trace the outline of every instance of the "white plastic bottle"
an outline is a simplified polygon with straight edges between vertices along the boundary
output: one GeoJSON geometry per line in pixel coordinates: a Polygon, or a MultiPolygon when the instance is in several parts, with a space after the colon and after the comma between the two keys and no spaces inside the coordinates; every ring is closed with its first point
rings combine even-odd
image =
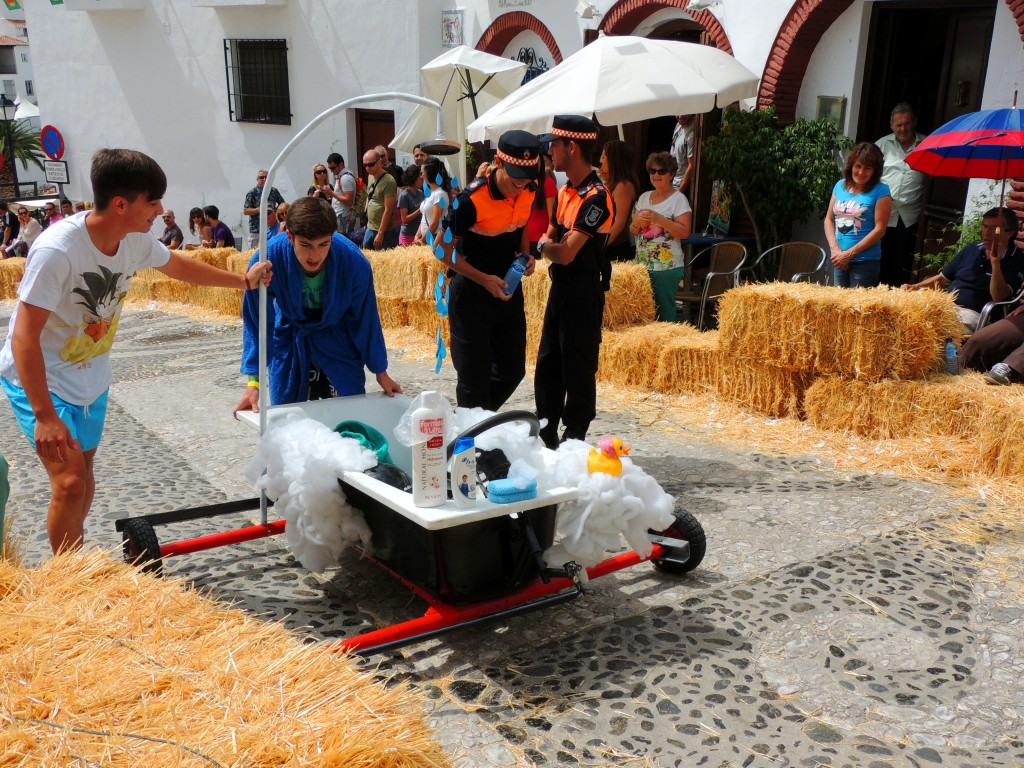
{"type": "Polygon", "coordinates": [[[445,416],[442,410],[423,407],[413,412],[411,420],[412,429],[417,441],[412,447],[412,463],[413,505],[421,507],[441,506],[446,501],[447,493],[445,436],[445,416]]]}
{"type": "Polygon", "coordinates": [[[466,508],[475,506],[477,497],[476,485],[477,477],[474,439],[470,437],[464,437],[456,440],[452,459],[451,478],[452,495],[457,507],[466,508]]]}

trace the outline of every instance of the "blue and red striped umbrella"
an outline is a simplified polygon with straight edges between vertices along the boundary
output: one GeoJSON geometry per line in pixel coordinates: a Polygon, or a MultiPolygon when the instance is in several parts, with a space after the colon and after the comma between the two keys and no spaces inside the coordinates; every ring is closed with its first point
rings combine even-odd
{"type": "Polygon", "coordinates": [[[932,176],[997,179],[1024,177],[1024,112],[1014,107],[974,112],[963,115],[943,125],[922,141],[906,158],[906,162],[914,169],[932,176]]]}

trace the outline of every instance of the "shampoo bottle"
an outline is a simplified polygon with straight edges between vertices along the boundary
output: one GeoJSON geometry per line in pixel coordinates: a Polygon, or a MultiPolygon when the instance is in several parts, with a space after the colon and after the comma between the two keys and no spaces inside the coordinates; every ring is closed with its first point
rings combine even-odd
{"type": "Polygon", "coordinates": [[[445,419],[444,412],[438,409],[422,407],[413,412],[411,419],[412,430],[417,441],[412,447],[412,459],[413,505],[420,507],[432,507],[444,504],[447,494],[445,436],[445,419]]]}
{"type": "Polygon", "coordinates": [[[451,478],[452,495],[457,507],[464,508],[472,507],[476,505],[477,492],[476,487],[477,475],[474,438],[470,437],[456,439],[452,461],[451,478]]]}

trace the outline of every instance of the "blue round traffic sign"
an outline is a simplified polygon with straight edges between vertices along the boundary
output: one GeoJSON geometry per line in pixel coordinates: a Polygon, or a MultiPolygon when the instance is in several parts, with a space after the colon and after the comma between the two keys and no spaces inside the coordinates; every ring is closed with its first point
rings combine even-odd
{"type": "Polygon", "coordinates": [[[46,125],[41,129],[40,136],[41,147],[44,153],[52,160],[57,161],[63,156],[65,147],[63,138],[60,132],[53,125],[46,125]]]}

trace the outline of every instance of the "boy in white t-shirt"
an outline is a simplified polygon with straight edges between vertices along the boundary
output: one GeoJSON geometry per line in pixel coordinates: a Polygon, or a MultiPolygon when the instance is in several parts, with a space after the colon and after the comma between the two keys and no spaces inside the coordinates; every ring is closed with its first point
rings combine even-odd
{"type": "Polygon", "coordinates": [[[175,279],[203,285],[247,290],[270,282],[270,263],[256,263],[243,276],[170,252],[149,232],[154,221],[162,212],[161,200],[167,185],[165,173],[153,159],[135,150],[103,149],[93,155],[91,175],[95,208],[53,224],[34,240],[18,292],[20,300],[10,320],[7,340],[0,354],[0,383],[26,436],[32,442],[51,480],[51,493],[46,524],[53,552],[82,547],[84,524],[95,490],[93,462],[102,432],[112,371],[109,356],[131,279],[138,270],[152,267],[175,279]]]}

